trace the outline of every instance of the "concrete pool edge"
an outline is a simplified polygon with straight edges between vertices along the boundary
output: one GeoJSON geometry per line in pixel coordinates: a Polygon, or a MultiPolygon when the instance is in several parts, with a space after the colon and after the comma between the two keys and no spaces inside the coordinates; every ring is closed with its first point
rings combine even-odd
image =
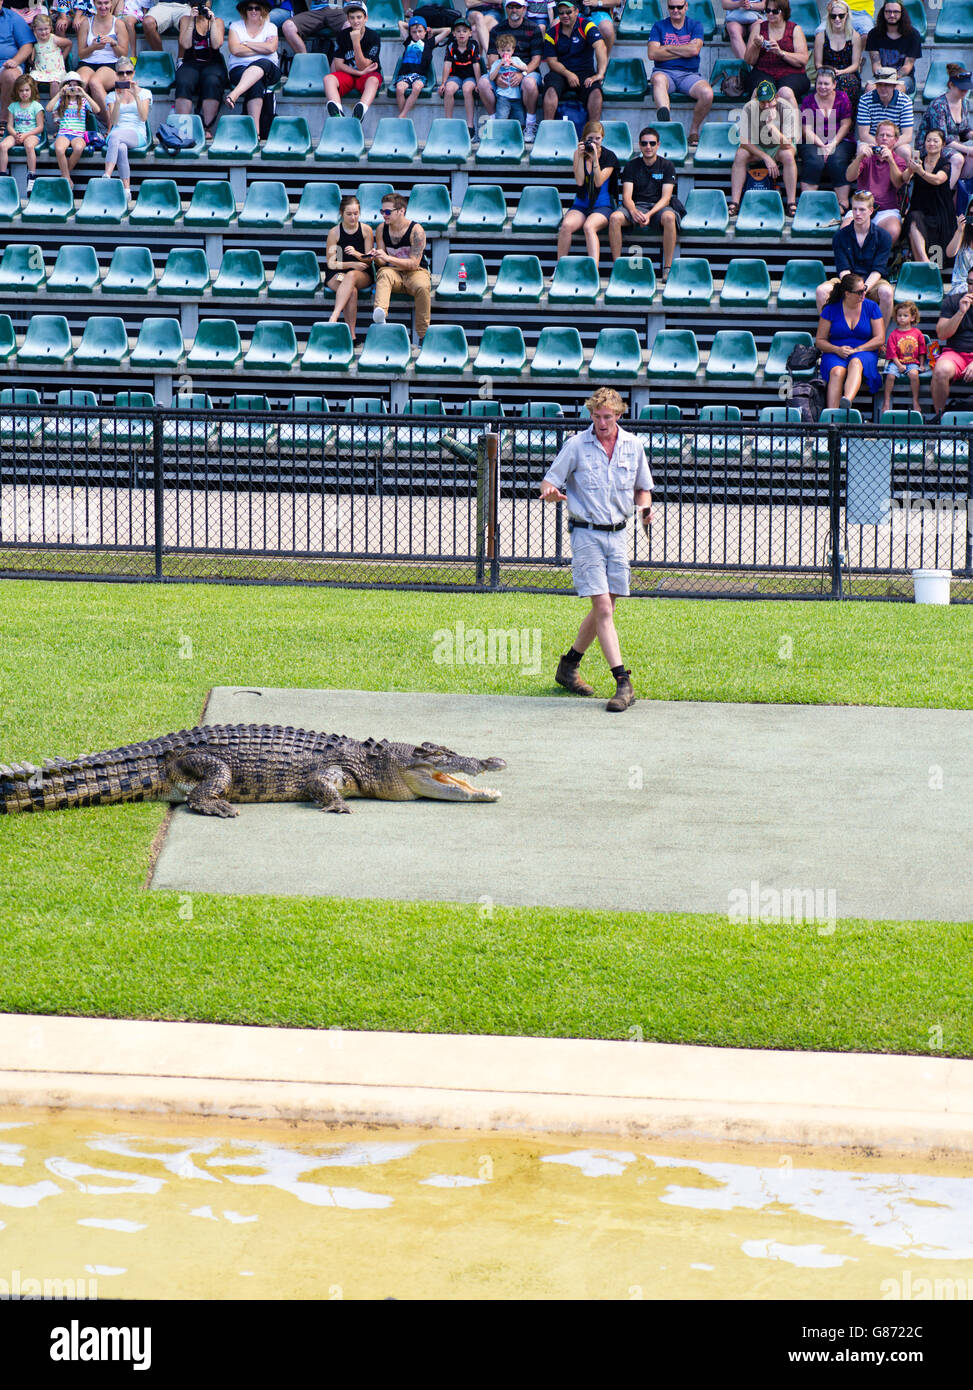
{"type": "Polygon", "coordinates": [[[29,1107],[76,1108],[443,1128],[577,1133],[855,1148],[907,1154],[973,1153],[973,1061],[921,1056],[761,1051],[652,1043],[485,1036],[377,1033],[0,1014],[0,1104],[29,1107]]]}

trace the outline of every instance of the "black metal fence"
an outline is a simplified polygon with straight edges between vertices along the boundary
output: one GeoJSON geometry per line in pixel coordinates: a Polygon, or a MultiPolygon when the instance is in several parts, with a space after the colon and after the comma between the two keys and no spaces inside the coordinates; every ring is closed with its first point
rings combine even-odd
{"type": "MultiPolygon", "coordinates": [[[[114,410],[0,403],[0,575],[170,581],[270,582],[571,592],[570,543],[565,507],[538,501],[540,481],[565,440],[588,422],[440,413],[440,402],[413,403],[413,413],[364,415],[328,409],[320,398],[299,398],[296,409],[216,411],[185,398],[172,409],[114,410]]],[[[954,601],[973,598],[973,430],[867,425],[811,425],[770,418],[745,423],[645,419],[624,424],[641,436],[653,475],[654,517],[648,536],[631,527],[634,594],[808,597],[911,597],[914,569],[951,570],[954,601]]]]}

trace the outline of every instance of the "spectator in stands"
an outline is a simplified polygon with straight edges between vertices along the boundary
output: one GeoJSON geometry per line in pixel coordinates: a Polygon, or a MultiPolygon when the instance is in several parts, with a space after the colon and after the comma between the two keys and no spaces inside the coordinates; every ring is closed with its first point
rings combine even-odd
{"type": "MultiPolygon", "coordinates": [[[[515,55],[525,63],[520,83],[526,117],[525,142],[530,145],[535,139],[540,76],[539,71],[544,49],[544,35],[542,30],[527,18],[527,11],[524,0],[505,0],[505,18],[490,31],[490,51],[496,55],[496,43],[501,34],[512,34],[516,42],[515,55]]],[[[493,115],[496,109],[496,91],[485,72],[476,87],[486,113],[493,115]]],[[[487,62],[493,62],[488,53],[487,62]]]]}
{"type": "Polygon", "coordinates": [[[864,47],[871,60],[873,80],[880,69],[894,68],[906,94],[914,94],[916,86],[914,72],[915,63],[921,55],[921,43],[903,0],[886,0],[875,20],[875,26],[866,37],[864,47]]]}
{"type": "Polygon", "coordinates": [[[689,17],[687,0],[667,0],[668,20],[658,21],[652,27],[648,44],[648,58],[654,65],[651,81],[652,96],[656,107],[656,120],[669,120],[671,93],[675,91],[693,101],[694,106],[688,142],[691,147],[698,145],[700,127],[711,109],[714,96],[712,87],[700,74],[700,55],[704,40],[704,28],[702,23],[689,17]]]}
{"type": "Polygon", "coordinates": [[[516,54],[516,41],[513,35],[503,34],[494,38],[497,54],[488,71],[488,77],[493,85],[496,97],[496,115],[498,119],[515,119],[523,126],[525,117],[521,87],[525,64],[516,54]]]}
{"type": "Polygon", "coordinates": [[[134,205],[130,187],[130,171],[128,150],[148,143],[148,117],[153,98],[151,92],[142,89],[135,79],[135,69],[130,57],[119,61],[115,89],[107,95],[108,111],[108,135],[105,156],[105,177],[110,178],[117,164],[119,174],[130,206],[134,205]]]}
{"type": "Polygon", "coordinates": [[[936,327],[936,337],[946,344],[933,369],[931,385],[933,414],[927,418],[927,423],[938,424],[949,397],[954,380],[958,379],[967,384],[973,383],[973,270],[967,276],[965,291],[959,293],[954,291],[944,297],[936,327]]]}
{"type": "Polygon", "coordinates": [[[38,100],[37,86],[31,76],[22,76],[14,92],[15,100],[10,101],[6,135],[0,142],[0,175],[7,175],[9,151],[17,145],[23,148],[27,166],[26,198],[29,199],[36,174],[36,151],[45,129],[45,117],[44,108],[38,100]]]}
{"type": "Polygon", "coordinates": [[[649,125],[639,132],[640,154],[625,165],[620,175],[621,191],[621,207],[612,212],[609,224],[609,239],[613,261],[622,256],[622,240],[626,226],[647,231],[662,231],[662,265],[660,279],[663,285],[670,272],[685,207],[676,195],[676,173],[673,163],[658,154],[660,141],[659,130],[649,125]]]}
{"type": "Polygon", "coordinates": [[[347,7],[332,3],[328,0],[309,0],[305,10],[281,21],[281,36],[295,54],[307,53],[306,40],[319,38],[324,43],[329,61],[333,58],[335,51],[335,40],[348,26],[347,7]]]}
{"type": "Polygon", "coordinates": [[[867,300],[878,303],[883,319],[883,335],[887,331],[893,308],[893,289],[885,277],[892,248],[891,236],[883,227],[875,225],[872,218],[874,200],[871,193],[857,191],[851,199],[852,221],[837,232],[831,241],[837,274],[817,287],[816,302],[820,313],[838,283],[850,271],[863,280],[867,300]]]}
{"type": "Polygon", "coordinates": [[[727,207],[731,217],[737,214],[751,163],[764,166],[771,181],[783,178],[787,214],[793,218],[796,211],[797,183],[796,148],[800,138],[800,115],[793,103],[780,100],[772,82],[766,80],[758,85],[753,97],[743,108],[739,129],[739,145],[731,170],[731,200],[727,207]]]}
{"type": "Polygon", "coordinates": [[[753,23],[745,52],[745,60],[750,69],[744,72],[744,90],[751,95],[762,80],[769,80],[773,82],[782,100],[792,103],[795,108],[810,89],[810,82],[805,72],[809,59],[807,43],[802,28],[790,19],[790,0],[767,0],[765,21],[753,23]]]}
{"type": "Polygon", "coordinates": [[[815,342],[822,354],[820,370],[822,380],[826,383],[828,408],[850,409],[863,384],[875,395],[883,388],[878,368],[878,352],[885,344],[885,331],[880,308],[866,297],[866,282],[860,274],[848,271],[835,283],[821,311],[815,342]]]}
{"type": "Polygon", "coordinates": [[[969,92],[973,86],[973,74],[957,62],[947,65],[947,85],[945,93],[928,104],[920,122],[917,137],[917,145],[920,150],[925,148],[925,137],[929,130],[935,129],[942,132],[945,140],[945,155],[950,165],[950,187],[955,188],[958,180],[973,178],[973,109],[970,102],[969,92]]]}
{"type": "MultiPolygon", "coordinates": [[[[591,3],[585,3],[579,4],[579,14],[581,18],[594,23],[604,42],[609,56],[614,45],[617,35],[612,11],[607,4],[591,3]]],[[[550,24],[544,27],[550,27],[556,20],[556,14],[550,24]]]]}
{"type": "Polygon", "coordinates": [[[421,344],[429,326],[431,314],[431,282],[424,229],[416,222],[409,222],[406,216],[407,200],[400,195],[391,194],[383,198],[381,206],[382,222],[377,228],[376,241],[370,257],[376,269],[374,322],[385,323],[392,292],[401,292],[410,295],[415,303],[416,333],[421,344]]]}
{"type": "Polygon", "coordinates": [[[919,411],[919,374],[923,357],[927,356],[927,346],[925,338],[919,328],[920,313],[915,301],[907,301],[896,306],[895,312],[896,328],[889,333],[886,345],[886,364],[883,410],[890,409],[895,385],[898,378],[905,375],[910,385],[914,410],[919,411]]]}
{"type": "Polygon", "coordinates": [[[555,119],[561,99],[569,92],[578,98],[586,108],[589,120],[600,120],[603,105],[602,84],[608,61],[608,50],[596,26],[589,20],[581,20],[575,0],[556,0],[557,24],[544,35],[544,52],[549,70],[544,80],[544,118],[555,119]]]}
{"type": "Polygon", "coordinates": [[[340,99],[354,90],[360,97],[351,114],[360,122],[380,90],[382,83],[381,60],[381,38],[376,32],[367,28],[367,8],[362,0],[350,0],[344,7],[348,27],[338,33],[335,43],[335,55],[331,62],[331,71],[323,80],[327,114],[332,117],[345,115],[340,99]]]}
{"type": "Polygon", "coordinates": [[[542,37],[548,28],[552,28],[556,20],[554,5],[551,0],[526,0],[526,20],[535,26],[540,30],[542,37]]]}
{"type": "Polygon", "coordinates": [[[31,26],[35,38],[31,75],[36,83],[48,83],[51,96],[55,96],[66,73],[65,59],[73,48],[71,39],[53,34],[51,17],[45,13],[36,15],[31,26]]]}
{"type": "Polygon", "coordinates": [[[860,143],[847,169],[848,180],[856,182],[856,191],[873,195],[873,222],[889,233],[893,246],[902,234],[901,193],[906,181],[905,174],[908,166],[909,150],[897,147],[899,131],[894,121],[887,119],[879,121],[874,137],[875,145],[860,143]]]}
{"type": "Polygon", "coordinates": [[[825,22],[815,35],[813,49],[813,61],[816,69],[830,68],[835,72],[837,89],[849,98],[853,112],[862,88],[860,73],[863,50],[863,38],[852,26],[852,15],[846,0],[830,0],[826,10],[825,22]]]}
{"type": "Polygon", "coordinates": [[[236,84],[225,97],[226,104],[232,110],[240,99],[246,95],[247,114],[259,124],[264,94],[279,80],[280,74],[277,58],[279,37],[277,27],[269,21],[270,6],[267,0],[240,0],[236,7],[242,18],[230,24],[228,38],[230,58],[228,66],[230,79],[236,84]]]}
{"type": "Polygon", "coordinates": [[[447,41],[449,37],[449,29],[431,31],[422,15],[415,14],[407,20],[398,21],[399,32],[404,44],[403,51],[395,77],[395,91],[399,117],[408,117],[424,88],[433,78],[433,56],[436,46],[447,41]]]}
{"type": "Polygon", "coordinates": [[[896,145],[911,147],[914,133],[914,116],[913,103],[900,88],[894,69],[880,68],[877,73],[874,91],[867,91],[860,97],[856,118],[858,143],[871,144],[870,136],[875,135],[879,121],[885,119],[892,119],[900,130],[896,145]]]}
{"type": "MultiPolygon", "coordinates": [[[[847,6],[850,12],[850,24],[854,32],[863,39],[874,28],[874,0],[846,0],[847,6]]],[[[816,34],[821,33],[825,26],[822,24],[817,27],[816,34]]]]}
{"type": "Polygon", "coordinates": [[[593,121],[585,125],[573,161],[574,178],[579,191],[571,208],[564,213],[559,229],[557,254],[559,259],[569,254],[571,241],[575,232],[582,228],[588,254],[598,263],[600,255],[600,231],[608,227],[617,196],[619,161],[613,151],[603,148],[604,128],[601,122],[593,121]]]}
{"type": "Polygon", "coordinates": [[[822,67],[817,70],[814,89],[801,103],[803,141],[800,147],[802,162],[802,191],[813,191],[819,187],[822,172],[826,172],[843,214],[848,211],[850,187],[847,172],[848,165],[855,152],[855,142],[849,138],[852,128],[852,108],[850,98],[836,87],[836,75],[833,69],[822,67]]]}
{"type": "Polygon", "coordinates": [[[504,7],[500,0],[467,0],[466,7],[467,17],[470,21],[472,32],[483,53],[488,53],[491,46],[491,30],[503,19],[504,7]]]}
{"type": "Polygon", "coordinates": [[[335,304],[328,322],[337,322],[342,316],[349,327],[353,345],[355,341],[359,290],[366,290],[373,283],[374,275],[371,253],[374,247],[374,234],[370,226],[361,223],[361,210],[358,198],[352,194],[341,198],[339,206],[340,221],[328,234],[325,251],[326,264],[325,283],[335,294],[335,304]]]}
{"type": "Polygon", "coordinates": [[[956,230],[946,249],[947,257],[954,258],[949,293],[962,293],[965,288],[968,275],[973,274],[973,198],[971,198],[964,213],[959,214],[956,219],[956,230]]]}
{"type": "Polygon", "coordinates": [[[58,94],[47,103],[46,110],[54,112],[56,125],[54,150],[60,173],[73,188],[72,172],[85,151],[86,145],[85,133],[88,114],[97,110],[88,97],[84,80],[76,71],[68,71],[58,94]]]}
{"type": "Polygon", "coordinates": [[[214,127],[225,90],[229,81],[227,69],[221,50],[225,35],[224,22],[204,3],[200,3],[179,23],[179,65],[176,70],[174,111],[181,114],[192,114],[198,99],[201,103],[201,114],[207,142],[212,140],[214,127]]]}
{"type": "Polygon", "coordinates": [[[130,50],[130,35],[125,22],[112,12],[112,0],[95,0],[96,14],[91,18],[86,17],[80,26],[77,44],[80,76],[85,80],[90,98],[97,108],[99,118],[107,118],[107,93],[113,89],[117,80],[116,65],[121,58],[128,58],[130,50]]]}
{"type": "Polygon", "coordinates": [[[753,23],[759,23],[765,14],[766,0],[723,0],[724,19],[726,35],[734,56],[743,63],[744,60],[748,36],[753,23]]]}
{"type": "MultiPolygon", "coordinates": [[[[152,6],[143,15],[142,21],[144,45],[150,50],[159,51],[163,50],[162,35],[173,29],[177,29],[182,19],[192,14],[191,6],[187,3],[174,3],[164,2],[152,6]]],[[[67,32],[58,26],[57,32],[62,33],[67,32]]]]}
{"type": "Polygon", "coordinates": [[[926,135],[924,152],[918,158],[910,153],[905,178],[913,187],[905,224],[914,261],[929,262],[931,252],[938,265],[944,265],[946,248],[952,238],[955,224],[955,208],[954,195],[949,185],[950,166],[944,155],[943,132],[931,129],[926,135]]]}
{"type": "Polygon", "coordinates": [[[457,91],[462,94],[467,123],[471,139],[476,141],[475,110],[476,87],[483,74],[481,49],[473,38],[469,21],[464,17],[453,23],[450,40],[446,46],[443,69],[443,76],[438,91],[443,98],[444,114],[448,119],[453,116],[454,102],[457,91]]]}

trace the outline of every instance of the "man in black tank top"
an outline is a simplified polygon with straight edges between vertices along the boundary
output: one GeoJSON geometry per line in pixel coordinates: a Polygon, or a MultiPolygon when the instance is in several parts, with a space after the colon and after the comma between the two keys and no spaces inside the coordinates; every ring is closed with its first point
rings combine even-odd
{"type": "Polygon", "coordinates": [[[392,293],[403,292],[411,296],[415,303],[416,333],[421,344],[429,325],[431,314],[431,282],[424,229],[416,222],[409,222],[405,214],[407,202],[401,195],[391,194],[382,199],[382,222],[377,229],[375,249],[370,253],[376,269],[374,322],[385,323],[392,293]]]}

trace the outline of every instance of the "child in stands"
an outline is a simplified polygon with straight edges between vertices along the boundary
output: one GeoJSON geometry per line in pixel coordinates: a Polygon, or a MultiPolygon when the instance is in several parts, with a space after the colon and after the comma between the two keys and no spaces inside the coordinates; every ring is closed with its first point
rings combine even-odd
{"type": "Polygon", "coordinates": [[[46,109],[54,111],[57,124],[57,131],[54,148],[58,165],[62,175],[73,189],[72,172],[84,153],[86,146],[86,126],[88,113],[97,113],[97,106],[87,97],[85,81],[75,70],[66,74],[60,93],[48,103],[46,109]]]}
{"type": "Polygon", "coordinates": [[[471,140],[476,138],[474,106],[476,85],[482,75],[481,54],[478,44],[472,38],[471,25],[465,17],[456,21],[452,27],[452,36],[446,46],[442,80],[438,91],[443,98],[444,114],[448,119],[453,116],[454,101],[457,90],[462,93],[466,118],[471,140]]]}
{"type": "Polygon", "coordinates": [[[403,56],[395,80],[395,89],[399,117],[407,117],[415,105],[424,87],[432,78],[432,60],[435,47],[449,39],[451,30],[445,28],[430,32],[425,19],[418,15],[414,15],[408,20],[399,21],[400,34],[404,40],[403,56]]]}
{"type": "Polygon", "coordinates": [[[57,94],[66,72],[65,57],[71,52],[73,45],[71,40],[54,34],[50,17],[46,12],[36,16],[31,26],[35,37],[34,54],[31,75],[36,82],[48,82],[51,98],[57,94]]]}
{"type": "Polygon", "coordinates": [[[927,342],[918,327],[920,314],[917,304],[912,300],[897,305],[895,312],[896,328],[889,333],[886,348],[886,367],[883,406],[884,411],[890,409],[893,391],[898,377],[907,375],[911,390],[914,410],[919,410],[919,373],[923,357],[928,355],[927,342]]]}
{"type": "Polygon", "coordinates": [[[14,90],[15,100],[10,101],[6,136],[0,142],[0,174],[7,175],[9,152],[15,146],[23,146],[28,171],[26,195],[29,199],[36,172],[36,152],[37,146],[44,133],[45,118],[43,107],[37,99],[37,86],[29,75],[19,80],[14,90]]]}

